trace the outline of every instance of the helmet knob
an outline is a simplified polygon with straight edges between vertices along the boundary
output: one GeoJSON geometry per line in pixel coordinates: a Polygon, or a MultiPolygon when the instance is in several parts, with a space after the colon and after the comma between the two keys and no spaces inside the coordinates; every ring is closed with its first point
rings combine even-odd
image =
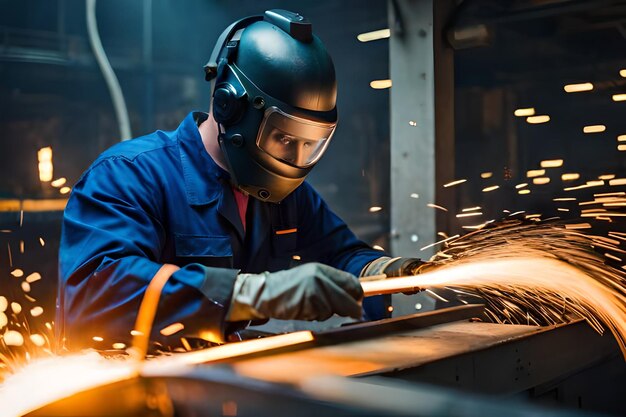
{"type": "Polygon", "coordinates": [[[237,94],[233,86],[228,83],[224,83],[215,90],[213,98],[213,114],[216,121],[224,125],[231,125],[237,122],[241,117],[243,113],[243,100],[237,99],[237,94]]]}

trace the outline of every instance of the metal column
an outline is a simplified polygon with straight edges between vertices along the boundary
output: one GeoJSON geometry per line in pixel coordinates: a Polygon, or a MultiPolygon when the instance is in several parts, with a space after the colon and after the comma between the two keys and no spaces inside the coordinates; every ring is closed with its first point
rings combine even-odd
{"type": "MultiPolygon", "coordinates": [[[[454,155],[453,102],[454,80],[452,65],[452,53],[443,41],[444,35],[444,24],[452,8],[450,1],[418,0],[389,0],[389,21],[391,32],[390,44],[391,108],[390,122],[391,130],[391,249],[394,256],[429,258],[436,249],[419,250],[436,240],[437,225],[445,226],[450,215],[437,219],[437,210],[427,206],[428,202],[445,206],[453,201],[453,193],[437,195],[438,186],[453,179],[454,169],[454,155]]],[[[394,297],[394,314],[399,315],[414,313],[418,302],[425,309],[432,308],[433,302],[426,297],[394,297]]]]}

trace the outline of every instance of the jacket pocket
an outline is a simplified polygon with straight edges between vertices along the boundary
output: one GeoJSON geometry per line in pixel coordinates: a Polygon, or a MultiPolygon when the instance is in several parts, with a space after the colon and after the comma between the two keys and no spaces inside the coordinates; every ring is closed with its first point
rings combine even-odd
{"type": "Polygon", "coordinates": [[[229,236],[216,236],[175,234],[174,238],[176,257],[180,259],[182,264],[195,263],[199,263],[206,266],[223,267],[232,267],[233,259],[232,247],[229,236]]]}

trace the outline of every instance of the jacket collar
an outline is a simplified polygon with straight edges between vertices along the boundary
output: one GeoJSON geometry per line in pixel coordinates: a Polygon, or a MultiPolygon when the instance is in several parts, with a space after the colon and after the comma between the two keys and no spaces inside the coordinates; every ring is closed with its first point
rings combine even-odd
{"type": "Polygon", "coordinates": [[[215,163],[206,150],[199,132],[196,120],[203,121],[207,117],[205,113],[193,112],[188,114],[175,132],[178,143],[188,202],[191,205],[204,205],[212,202],[220,198],[223,192],[222,182],[230,178],[229,174],[215,163]]]}

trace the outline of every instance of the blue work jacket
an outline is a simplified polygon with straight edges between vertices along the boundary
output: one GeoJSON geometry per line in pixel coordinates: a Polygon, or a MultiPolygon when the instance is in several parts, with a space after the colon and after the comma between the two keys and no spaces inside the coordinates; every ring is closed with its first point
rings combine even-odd
{"type": "MultiPolygon", "coordinates": [[[[106,348],[115,343],[128,343],[146,287],[162,264],[169,263],[181,267],[167,282],[162,290],[151,339],[170,345],[172,341],[158,332],[172,323],[183,323],[184,329],[171,337],[193,336],[219,340],[230,330],[224,319],[228,309],[236,276],[239,272],[256,273],[286,269],[307,262],[321,262],[357,275],[366,264],[383,255],[356,238],[343,221],[331,211],[310,185],[305,182],[279,204],[265,203],[250,197],[244,231],[227,173],[215,163],[204,148],[196,123],[207,117],[202,113],[190,113],[174,132],[160,131],[115,145],[98,157],[75,185],[64,213],[60,251],[60,280],[57,310],[57,335],[69,350],[91,346],[106,348]]],[[[378,299],[365,308],[371,319],[384,316],[384,307],[378,299]]]]}

